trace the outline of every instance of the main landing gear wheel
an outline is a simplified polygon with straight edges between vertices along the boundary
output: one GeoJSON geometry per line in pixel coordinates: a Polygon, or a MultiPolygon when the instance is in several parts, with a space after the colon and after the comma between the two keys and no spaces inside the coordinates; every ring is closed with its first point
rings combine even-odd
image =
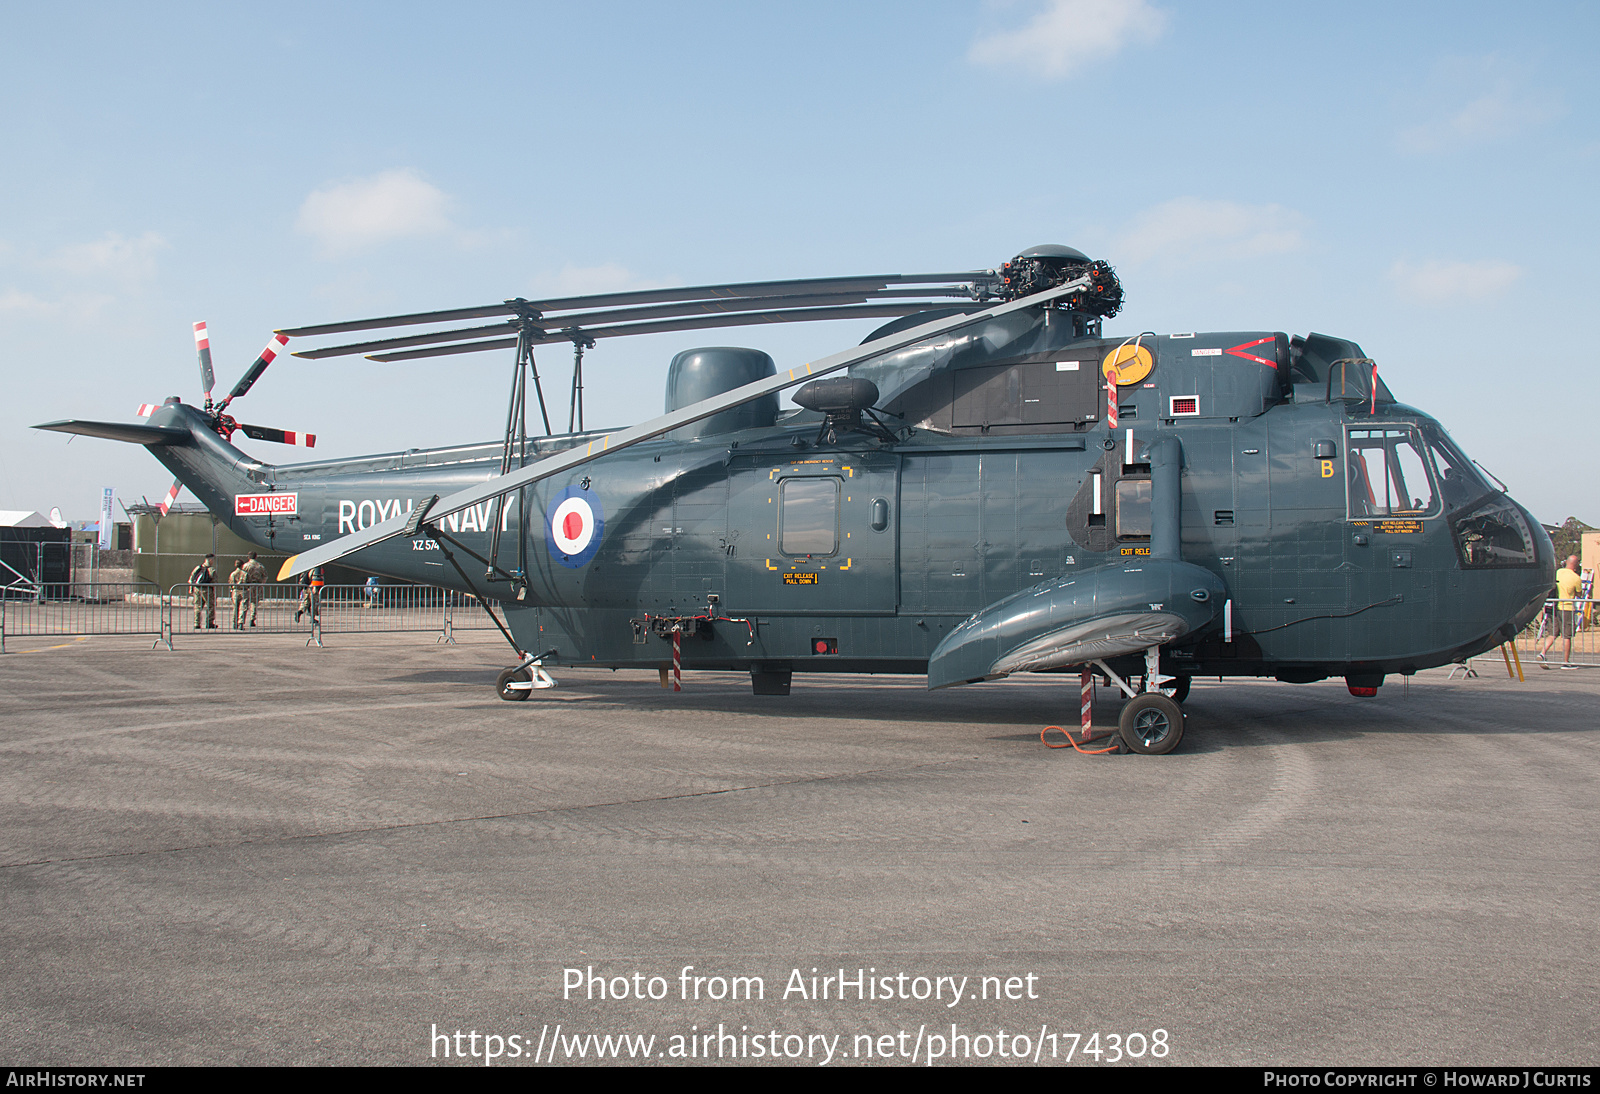
{"type": "Polygon", "coordinates": [[[531,687],[510,687],[513,682],[529,685],[533,679],[531,671],[525,668],[508,668],[499,673],[496,683],[496,689],[501,699],[508,701],[522,701],[527,699],[531,693],[531,687]]]}
{"type": "Polygon", "coordinates": [[[1137,754],[1160,755],[1171,752],[1181,741],[1184,725],[1184,716],[1177,702],[1161,692],[1140,694],[1123,705],[1119,721],[1119,734],[1129,749],[1137,754]]]}
{"type": "Polygon", "coordinates": [[[1177,703],[1182,704],[1189,695],[1191,684],[1191,676],[1176,676],[1160,686],[1161,693],[1170,697],[1177,703]]]}

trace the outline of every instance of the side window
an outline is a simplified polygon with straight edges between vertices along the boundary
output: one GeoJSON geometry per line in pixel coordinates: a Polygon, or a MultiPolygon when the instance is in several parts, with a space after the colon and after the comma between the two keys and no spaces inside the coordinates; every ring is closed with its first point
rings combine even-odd
{"type": "Polygon", "coordinates": [[[1116,485],[1116,533],[1119,538],[1148,538],[1152,535],[1151,492],[1151,479],[1120,479],[1116,485]]]}
{"type": "Polygon", "coordinates": [[[839,479],[829,478],[792,478],[781,481],[780,549],[783,554],[794,556],[830,555],[836,552],[838,543],[839,479]]]}
{"type": "Polygon", "coordinates": [[[1397,516],[1415,517],[1425,515],[1435,510],[1434,486],[1412,430],[1402,428],[1349,430],[1347,451],[1348,513],[1352,519],[1397,516]]]}

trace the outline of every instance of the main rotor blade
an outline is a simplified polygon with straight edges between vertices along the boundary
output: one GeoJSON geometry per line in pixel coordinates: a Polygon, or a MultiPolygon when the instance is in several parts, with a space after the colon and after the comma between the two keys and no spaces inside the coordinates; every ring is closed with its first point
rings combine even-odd
{"type": "Polygon", "coordinates": [[[827,375],[865,360],[1010,313],[1046,304],[1090,286],[1091,277],[1080,277],[1052,289],[963,316],[950,316],[895,333],[804,366],[785,371],[587,443],[584,447],[570,449],[434,502],[426,511],[396,516],[288,559],[280,570],[279,581],[323,565],[405,532],[410,521],[434,521],[558,474],[812,378],[827,375]]]}
{"type": "MultiPolygon", "coordinates": [[[[866,318],[898,317],[938,306],[938,302],[918,301],[914,303],[890,304],[872,304],[823,308],[795,309],[700,316],[643,323],[546,331],[529,337],[530,344],[545,344],[572,340],[576,334],[585,339],[597,339],[666,332],[766,324],[866,318]]],[[[369,355],[371,360],[387,363],[515,346],[517,339],[510,338],[496,341],[475,342],[429,349],[369,355]]]]}
{"type": "MultiPolygon", "coordinates": [[[[705,314],[727,314],[861,303],[871,300],[931,298],[905,309],[900,315],[938,305],[941,297],[972,298],[964,288],[928,289],[886,289],[878,291],[708,300],[611,309],[560,315],[545,315],[529,324],[542,333],[558,331],[585,332],[597,326],[636,321],[705,314]]],[[[385,351],[439,343],[510,337],[516,333],[516,319],[494,324],[299,351],[293,355],[312,360],[363,353],[371,355],[385,351]]],[[[473,352],[472,347],[450,352],[473,352]]],[[[400,358],[374,357],[380,361],[400,358]]]]}
{"type": "Polygon", "coordinates": [[[397,326],[449,322],[529,312],[547,312],[695,300],[769,296],[811,295],[823,292],[865,292],[893,285],[993,282],[996,274],[988,270],[958,273],[898,274],[741,283],[660,289],[536,300],[518,299],[488,306],[427,312],[283,329],[279,332],[296,338],[397,326]]]}
{"type": "Polygon", "coordinates": [[[514,341],[516,321],[511,320],[484,326],[459,329],[306,350],[294,351],[293,356],[304,359],[317,360],[332,357],[369,353],[374,351],[450,341],[512,336],[514,341]]]}

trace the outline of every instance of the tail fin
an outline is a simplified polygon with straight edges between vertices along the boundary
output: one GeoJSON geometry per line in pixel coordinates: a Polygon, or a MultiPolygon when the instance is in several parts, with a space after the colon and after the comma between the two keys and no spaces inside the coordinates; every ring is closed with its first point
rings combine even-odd
{"type": "Polygon", "coordinates": [[[272,469],[224,440],[212,427],[210,418],[201,410],[171,398],[150,414],[149,425],[73,420],[47,423],[34,427],[143,445],[187,487],[209,510],[233,527],[236,495],[260,492],[263,482],[269,482],[272,469]]]}
{"type": "Polygon", "coordinates": [[[133,424],[75,420],[64,420],[34,426],[34,428],[127,442],[149,446],[160,446],[182,444],[190,438],[188,430],[133,424]]]}

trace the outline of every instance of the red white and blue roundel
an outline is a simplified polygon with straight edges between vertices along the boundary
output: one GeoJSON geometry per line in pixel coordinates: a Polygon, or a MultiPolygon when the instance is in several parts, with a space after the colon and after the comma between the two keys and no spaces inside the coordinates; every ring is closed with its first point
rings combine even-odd
{"type": "Polygon", "coordinates": [[[578,568],[588,563],[598,551],[603,536],[604,524],[603,509],[596,494],[579,486],[569,486],[553,497],[546,524],[547,547],[554,560],[570,568],[578,568]]]}

